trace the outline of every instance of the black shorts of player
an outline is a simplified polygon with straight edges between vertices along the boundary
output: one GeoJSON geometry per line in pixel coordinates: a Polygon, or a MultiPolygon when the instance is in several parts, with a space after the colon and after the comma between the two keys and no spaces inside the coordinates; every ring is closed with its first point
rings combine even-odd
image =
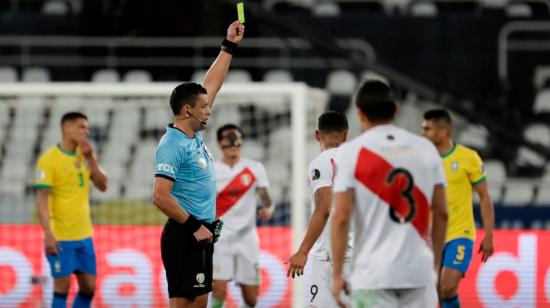
{"type": "MultiPolygon", "coordinates": [[[[214,249],[213,244],[198,242],[192,233],[185,230],[181,224],[169,219],[164,227],[161,238],[161,253],[166,273],[169,298],[183,298],[192,299],[198,296],[212,292],[213,255],[214,249]]],[[[209,224],[203,223],[205,227],[210,228],[209,224]]]]}

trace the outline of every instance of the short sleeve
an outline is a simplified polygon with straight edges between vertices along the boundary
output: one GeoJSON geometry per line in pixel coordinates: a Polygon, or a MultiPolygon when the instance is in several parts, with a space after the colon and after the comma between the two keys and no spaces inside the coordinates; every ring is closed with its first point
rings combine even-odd
{"type": "Polygon", "coordinates": [[[162,177],[174,181],[176,180],[176,171],[180,166],[180,158],[176,149],[167,143],[159,145],[156,152],[155,165],[155,177],[162,177]]]}
{"type": "Polygon", "coordinates": [[[355,178],[355,168],[356,158],[353,157],[353,153],[350,158],[351,150],[344,145],[339,148],[335,158],[334,175],[333,192],[344,192],[354,188],[355,178]]]}
{"type": "Polygon", "coordinates": [[[483,163],[480,157],[477,152],[473,152],[469,161],[467,170],[468,174],[468,177],[471,183],[474,185],[478,184],[482,182],[486,179],[486,174],[485,172],[483,163]]]}
{"type": "Polygon", "coordinates": [[[257,187],[267,187],[269,186],[269,182],[267,176],[267,174],[265,168],[262,163],[257,163],[256,170],[256,175],[255,173],[256,179],[256,183],[257,187]]]}
{"type": "Polygon", "coordinates": [[[310,189],[313,194],[319,189],[323,187],[331,187],[333,184],[333,164],[331,160],[321,159],[317,159],[312,161],[308,169],[309,173],[308,176],[309,177],[310,189]]]}
{"type": "Polygon", "coordinates": [[[54,173],[54,167],[50,161],[46,157],[42,157],[37,161],[36,172],[36,177],[34,187],[37,188],[48,188],[48,189],[53,187],[54,173]]]}

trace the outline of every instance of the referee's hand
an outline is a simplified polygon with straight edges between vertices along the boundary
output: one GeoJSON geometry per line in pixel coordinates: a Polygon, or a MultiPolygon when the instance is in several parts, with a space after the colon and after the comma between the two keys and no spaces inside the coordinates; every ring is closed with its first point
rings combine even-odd
{"type": "Polygon", "coordinates": [[[245,29],[243,25],[238,21],[234,21],[229,27],[228,26],[226,39],[234,43],[238,44],[242,41],[244,34],[245,29]]]}
{"type": "Polygon", "coordinates": [[[212,243],[213,241],[213,234],[209,231],[211,230],[207,229],[204,225],[200,225],[202,226],[195,232],[193,234],[198,242],[206,241],[208,243],[212,243]]]}

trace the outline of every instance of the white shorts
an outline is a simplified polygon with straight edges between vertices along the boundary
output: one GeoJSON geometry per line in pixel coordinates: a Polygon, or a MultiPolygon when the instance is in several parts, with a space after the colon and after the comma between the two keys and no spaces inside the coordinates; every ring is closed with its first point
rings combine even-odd
{"type": "Polygon", "coordinates": [[[438,304],[437,293],[435,286],[431,287],[410,289],[390,289],[368,290],[356,290],[352,292],[352,307],[355,308],[365,307],[382,308],[392,307],[401,308],[436,308],[438,304]]]}
{"type": "Polygon", "coordinates": [[[255,228],[243,235],[241,234],[231,237],[223,237],[223,233],[218,242],[215,244],[213,258],[213,280],[234,280],[237,284],[252,285],[260,285],[259,254],[259,240],[255,228]]]}
{"type": "MultiPolygon", "coordinates": [[[[305,298],[306,302],[306,307],[315,308],[327,308],[338,307],[338,306],[332,294],[332,277],[333,279],[332,271],[333,267],[331,261],[324,261],[320,260],[314,256],[310,255],[308,258],[304,271],[305,279],[305,290],[306,294],[305,298]]],[[[345,262],[343,267],[344,277],[349,277],[351,264],[350,262],[345,262]]],[[[349,305],[349,296],[342,294],[342,300],[349,305]]]]}

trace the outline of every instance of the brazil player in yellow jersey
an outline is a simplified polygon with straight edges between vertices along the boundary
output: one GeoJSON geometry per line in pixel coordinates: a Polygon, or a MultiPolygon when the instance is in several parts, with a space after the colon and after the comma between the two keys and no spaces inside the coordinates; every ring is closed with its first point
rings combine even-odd
{"type": "Polygon", "coordinates": [[[71,112],[64,115],[61,120],[62,138],[61,142],[41,155],[37,163],[37,177],[34,185],[37,191],[37,204],[39,219],[45,234],[45,243],[46,255],[54,281],[54,293],[52,303],[52,307],[56,308],[61,307],[65,308],[70,285],[70,275],[75,273],[78,281],[79,291],[73,302],[73,307],[90,307],[95,289],[96,263],[95,254],[92,239],[92,226],[89,202],[90,181],[101,191],[105,191],[107,187],[107,177],[98,164],[93,150],[88,140],[88,123],[87,118],[84,114],[77,112],[71,112]]]}
{"type": "Polygon", "coordinates": [[[443,160],[445,175],[447,183],[446,189],[449,218],[447,233],[443,254],[441,271],[439,283],[439,293],[443,308],[453,307],[460,307],[457,291],[461,280],[466,272],[472,257],[475,237],[475,227],[473,211],[473,190],[478,194],[481,208],[481,214],[485,235],[478,252],[482,254],[482,261],[486,261],[493,253],[494,208],[488,189],[487,181],[482,161],[476,151],[465,146],[454,143],[452,137],[452,120],[448,111],[441,109],[435,109],[425,112],[422,127],[422,134],[432,141],[437,148],[443,160]]]}

